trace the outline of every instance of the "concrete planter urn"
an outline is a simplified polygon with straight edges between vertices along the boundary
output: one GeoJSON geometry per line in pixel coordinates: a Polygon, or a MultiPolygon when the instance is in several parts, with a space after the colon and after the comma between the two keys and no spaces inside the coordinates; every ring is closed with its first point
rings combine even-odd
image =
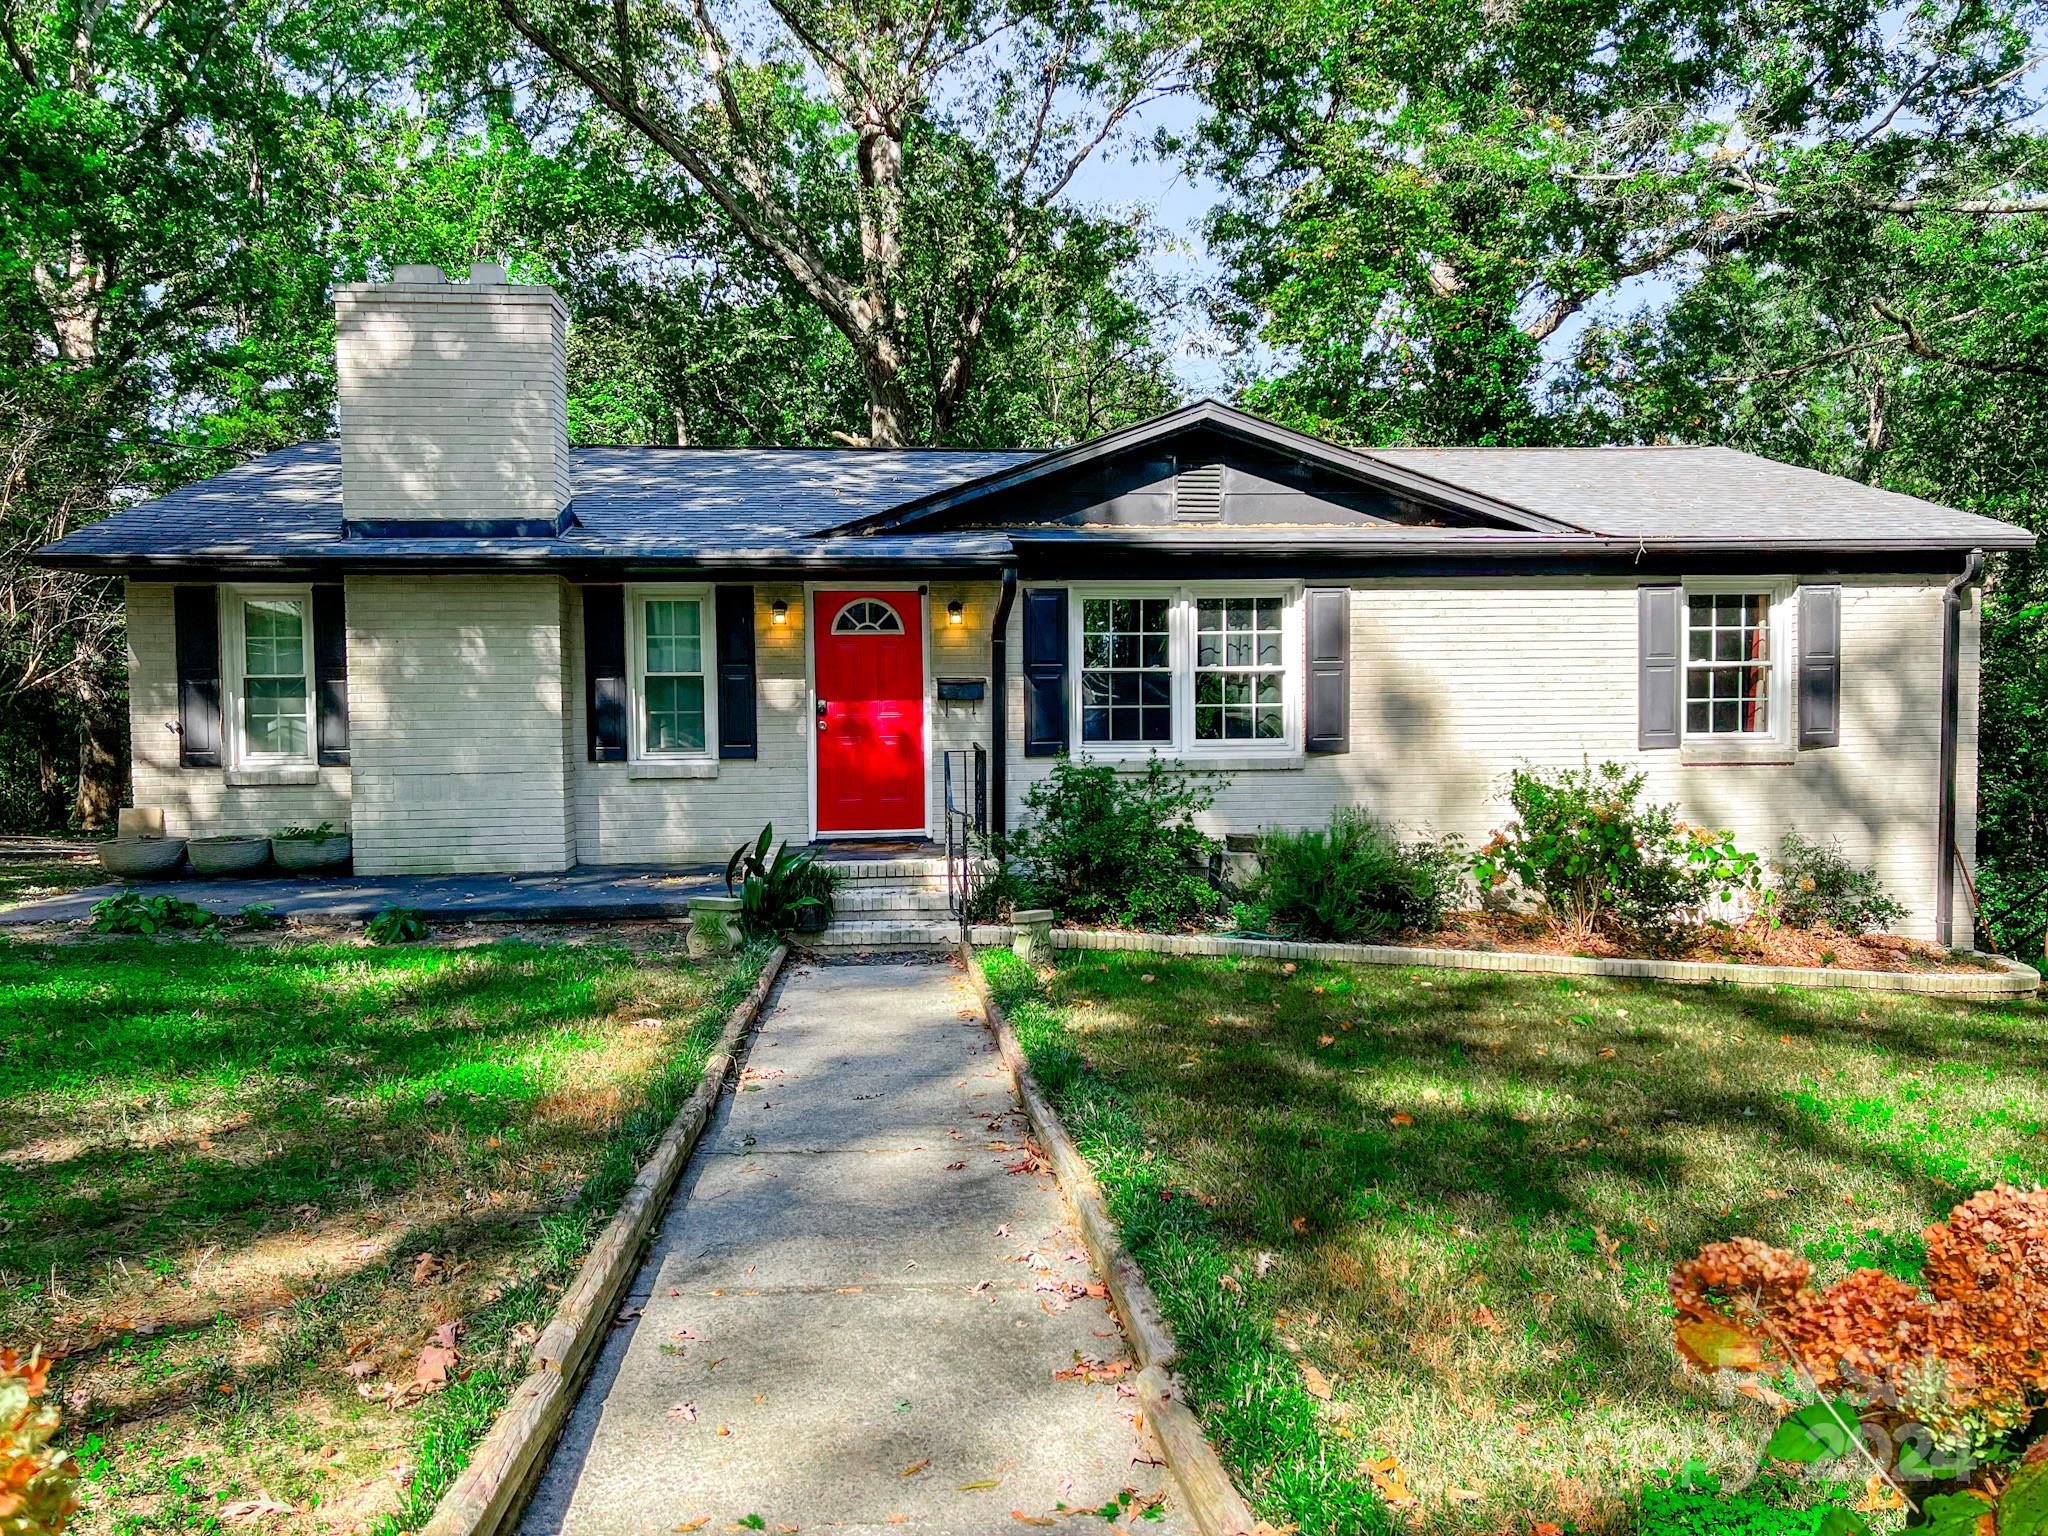
{"type": "Polygon", "coordinates": [[[99,845],[98,856],[103,868],[113,875],[127,879],[157,878],[171,875],[184,860],[188,848],[185,838],[158,837],[121,837],[99,845]]]}
{"type": "Polygon", "coordinates": [[[690,925],[687,941],[688,952],[693,956],[704,957],[734,952],[739,946],[738,917],[743,905],[741,898],[725,896],[699,896],[688,899],[690,925]]]}
{"type": "Polygon", "coordinates": [[[269,860],[271,848],[270,838],[263,836],[220,836],[191,839],[187,844],[187,854],[195,872],[203,876],[228,876],[245,874],[261,868],[269,860]]]}
{"type": "Polygon", "coordinates": [[[1052,933],[1055,914],[1051,909],[1026,909],[1013,912],[1011,920],[1013,931],[1012,949],[1019,958],[1032,965],[1046,965],[1052,963],[1054,956],[1052,933]]]}
{"type": "Polygon", "coordinates": [[[352,839],[349,834],[329,834],[324,838],[275,838],[271,840],[271,856],[279,870],[294,873],[331,871],[348,864],[352,857],[352,839]]]}

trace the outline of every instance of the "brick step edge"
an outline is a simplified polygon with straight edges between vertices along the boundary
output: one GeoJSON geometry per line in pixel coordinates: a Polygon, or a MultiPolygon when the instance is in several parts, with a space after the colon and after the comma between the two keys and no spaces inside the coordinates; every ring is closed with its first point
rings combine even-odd
{"type": "Polygon", "coordinates": [[[2040,971],[2004,956],[1988,956],[1997,968],[1963,972],[1885,972],[1840,968],[1779,966],[1377,945],[1299,942],[1201,934],[1173,934],[1054,928],[1051,937],[1055,949],[1131,951],[1167,955],[1255,958],[1426,968],[1530,972],[1660,981],[1673,983],[1858,990],[1991,998],[2034,995],[2041,989],[2040,971]]]}
{"type": "Polygon", "coordinates": [[[1037,1081],[1007,1016],[995,1000],[970,943],[959,951],[1040,1145],[1054,1169],[1093,1264],[1104,1279],[1140,1366],[1136,1381],[1143,1422],[1149,1428],[1180,1491],[1184,1505],[1203,1536],[1251,1536],[1264,1529],[1238,1491],[1192,1410],[1186,1405],[1172,1367],[1179,1354],[1177,1343],[1142,1269],[1127,1251],[1093,1174],[1037,1081]]]}

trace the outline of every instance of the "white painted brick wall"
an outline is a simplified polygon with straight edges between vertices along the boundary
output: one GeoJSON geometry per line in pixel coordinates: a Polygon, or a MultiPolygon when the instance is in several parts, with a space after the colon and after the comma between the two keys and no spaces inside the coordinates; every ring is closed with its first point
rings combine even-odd
{"type": "Polygon", "coordinates": [[[133,805],[162,807],[169,836],[272,834],[290,826],[313,826],[325,821],[342,827],[350,821],[351,769],[347,766],[319,768],[317,783],[301,785],[232,786],[222,768],[181,768],[173,586],[130,582],[126,592],[133,805]]]}
{"type": "Polygon", "coordinates": [[[562,870],[574,862],[568,783],[563,583],[551,576],[478,577],[349,577],[347,587],[356,865],[363,873],[526,871],[562,870]]]}
{"type": "MultiPolygon", "coordinates": [[[[1611,759],[1647,770],[1649,797],[1678,804],[1686,818],[1732,830],[1743,846],[1768,854],[1789,828],[1821,840],[1838,838],[1849,855],[1874,864],[1911,915],[1900,931],[1925,938],[1933,934],[1942,579],[1844,584],[1842,745],[1798,754],[1789,765],[1685,765],[1680,753],[1637,751],[1637,604],[1634,581],[1360,582],[1352,591],[1352,751],[1308,758],[1300,768],[1237,772],[1208,819],[1215,832],[1318,824],[1340,805],[1356,804],[1410,832],[1454,833],[1479,842],[1510,815],[1497,794],[1505,774],[1521,760],[1554,767],[1611,759]]],[[[1977,623],[1973,608],[1964,623],[1959,840],[1974,864],[1977,623]]],[[[1009,697],[1011,741],[1019,744],[1009,777],[1010,820],[1018,825],[1025,791],[1049,770],[1050,759],[1022,757],[1021,603],[1011,627],[1009,697]]]]}
{"type": "Polygon", "coordinates": [[[488,519],[552,517],[571,500],[566,417],[566,308],[545,286],[461,284],[349,284],[335,295],[345,516],[360,519],[488,519]]]}

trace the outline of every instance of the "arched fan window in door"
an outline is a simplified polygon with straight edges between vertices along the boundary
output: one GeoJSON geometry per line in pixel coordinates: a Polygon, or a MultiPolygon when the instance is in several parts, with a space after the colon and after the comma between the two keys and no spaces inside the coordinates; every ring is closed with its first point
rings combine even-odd
{"type": "Polygon", "coordinates": [[[900,634],[904,631],[901,617],[891,605],[875,599],[860,599],[846,605],[835,618],[831,631],[837,635],[881,634],[900,634]]]}

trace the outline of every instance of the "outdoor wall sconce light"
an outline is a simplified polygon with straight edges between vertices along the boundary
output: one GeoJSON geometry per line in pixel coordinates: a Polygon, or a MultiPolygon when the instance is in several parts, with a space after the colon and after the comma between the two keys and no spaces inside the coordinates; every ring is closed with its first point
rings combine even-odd
{"type": "Polygon", "coordinates": [[[964,622],[964,603],[958,599],[954,599],[947,604],[947,623],[952,626],[961,626],[964,622]]]}
{"type": "Polygon", "coordinates": [[[788,606],[786,601],[782,599],[775,599],[771,605],[771,623],[776,626],[786,626],[788,619],[788,606]]]}

